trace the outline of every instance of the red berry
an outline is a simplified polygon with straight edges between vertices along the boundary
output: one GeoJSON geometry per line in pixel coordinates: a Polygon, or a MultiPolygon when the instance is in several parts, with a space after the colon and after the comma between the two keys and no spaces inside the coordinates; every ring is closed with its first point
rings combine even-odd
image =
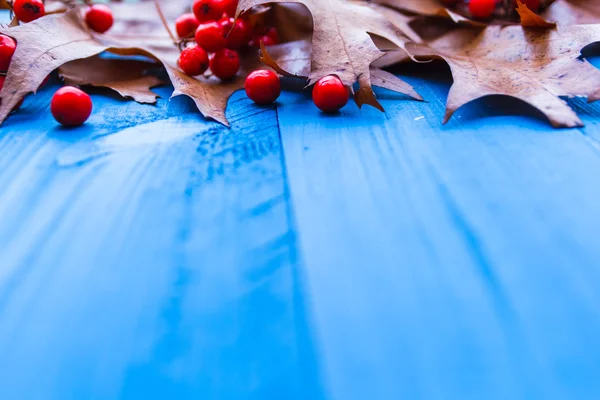
{"type": "Polygon", "coordinates": [[[13,56],[16,49],[16,42],[11,38],[7,36],[0,34],[0,71],[4,71],[8,70],[11,61],[13,56]]]}
{"type": "Polygon", "coordinates": [[[227,43],[222,26],[217,22],[210,22],[208,23],[200,24],[195,33],[195,40],[197,44],[208,52],[213,53],[224,49],[227,43]]]}
{"type": "Polygon", "coordinates": [[[65,86],[57,91],[54,95],[51,101],[51,110],[52,114],[57,121],[63,125],[68,126],[77,126],[83,124],[89,117],[92,111],[92,101],[89,95],[77,88],[69,86],[65,86]]]}
{"type": "Polygon", "coordinates": [[[276,44],[270,36],[266,35],[262,36],[254,37],[253,41],[253,45],[257,47],[261,47],[260,46],[261,41],[265,46],[271,46],[276,44]]]}
{"type": "Polygon", "coordinates": [[[276,28],[273,27],[269,29],[266,35],[272,39],[273,44],[277,44],[281,43],[281,41],[278,32],[276,28]]]}
{"type": "Polygon", "coordinates": [[[208,55],[204,49],[197,46],[193,46],[184,49],[181,54],[179,58],[178,63],[183,72],[190,76],[195,76],[203,74],[208,68],[209,64],[209,60],[208,55]]]}
{"type": "Polygon", "coordinates": [[[35,20],[45,15],[45,10],[44,3],[40,0],[14,0],[13,7],[14,13],[18,20],[22,22],[27,23],[35,20]]]}
{"type": "Polygon", "coordinates": [[[222,0],[195,0],[193,4],[193,12],[199,22],[201,23],[209,21],[216,21],[221,18],[224,12],[224,5],[222,0]]]}
{"type": "Polygon", "coordinates": [[[101,4],[96,4],[89,7],[85,15],[85,20],[88,26],[93,30],[99,33],[103,33],[109,30],[112,26],[114,21],[112,11],[108,6],[101,4]]]}
{"type": "Polygon", "coordinates": [[[496,0],[469,0],[469,10],[471,14],[474,18],[481,19],[487,19],[491,17],[495,9],[496,5],[496,0]]]}
{"type": "Polygon", "coordinates": [[[271,104],[277,100],[281,93],[281,86],[279,78],[274,72],[267,70],[258,70],[251,73],[246,79],[245,84],[245,88],[247,96],[256,103],[260,105],[264,105],[271,104]]]}
{"type": "Polygon", "coordinates": [[[222,80],[227,80],[233,78],[237,73],[240,67],[240,61],[238,53],[232,50],[224,49],[214,54],[210,61],[210,68],[213,74],[214,75],[222,80]]]}
{"type": "Polygon", "coordinates": [[[194,36],[195,32],[199,25],[199,23],[193,13],[187,13],[180,16],[175,22],[176,31],[179,38],[188,38],[194,36]]]}
{"type": "Polygon", "coordinates": [[[233,17],[234,17],[237,9],[238,4],[238,0],[223,0],[224,11],[228,16],[233,17]]]}
{"type": "MultiPolygon", "coordinates": [[[[16,111],[20,108],[23,103],[24,100],[22,98],[14,107],[11,111],[12,112],[16,111]]],[[[2,75],[0,75],[0,91],[1,91],[5,82],[6,77],[2,75]]]]}
{"type": "Polygon", "coordinates": [[[232,17],[227,16],[229,15],[223,14],[222,18],[218,21],[221,25],[223,29],[225,36],[232,30],[235,21],[236,20],[232,17]]]}
{"type": "Polygon", "coordinates": [[[245,20],[241,19],[234,21],[234,18],[227,18],[227,20],[221,20],[221,24],[223,27],[224,31],[227,41],[226,47],[229,49],[236,50],[248,44],[248,43],[251,38],[252,31],[250,26],[245,20]]]}
{"type": "Polygon", "coordinates": [[[315,85],[312,93],[313,101],[318,108],[324,112],[329,113],[333,113],[338,111],[347,104],[349,98],[349,94],[348,90],[337,76],[333,75],[329,75],[320,79],[315,85]]]}

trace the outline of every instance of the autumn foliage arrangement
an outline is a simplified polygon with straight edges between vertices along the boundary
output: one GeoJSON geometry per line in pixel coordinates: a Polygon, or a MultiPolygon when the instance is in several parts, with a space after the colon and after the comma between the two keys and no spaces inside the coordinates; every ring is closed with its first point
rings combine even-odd
{"type": "Polygon", "coordinates": [[[488,95],[506,95],[520,100],[538,108],[556,128],[582,126],[582,121],[563,98],[581,96],[595,102],[600,96],[600,72],[581,56],[582,49],[600,40],[600,0],[238,0],[183,0],[141,1],[136,3],[65,0],[0,0],[0,7],[10,10],[13,22],[0,26],[0,122],[18,109],[25,96],[38,90],[55,70],[66,85],[52,97],[50,110],[60,124],[74,126],[84,123],[93,111],[92,99],[84,91],[88,86],[104,87],[140,103],[156,103],[157,95],[150,90],[163,83],[164,70],[174,88],[173,96],[185,95],[192,98],[202,115],[226,124],[225,109],[232,93],[242,88],[257,105],[270,105],[278,99],[282,89],[281,77],[303,80],[311,91],[315,106],[324,113],[336,113],[353,98],[358,106],[368,105],[384,111],[372,88],[377,86],[403,94],[415,100],[423,99],[409,84],[385,70],[392,66],[442,59],[449,65],[454,81],[448,97],[445,120],[449,119],[457,109],[474,100],[488,95]]]}

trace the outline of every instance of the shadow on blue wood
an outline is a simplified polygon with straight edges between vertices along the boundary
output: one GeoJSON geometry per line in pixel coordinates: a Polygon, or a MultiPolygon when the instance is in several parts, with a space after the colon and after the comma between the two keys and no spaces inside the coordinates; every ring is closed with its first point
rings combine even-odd
{"type": "Polygon", "coordinates": [[[325,116],[315,109],[306,93],[285,93],[275,109],[255,107],[240,92],[230,101],[231,130],[199,118],[191,102],[180,98],[148,107],[102,95],[93,95],[96,110],[87,126],[73,131],[57,127],[47,107],[56,83],[32,98],[0,130],[0,399],[200,398],[205,399],[460,399],[597,398],[600,393],[599,240],[599,106],[572,101],[588,126],[582,130],[553,130],[539,114],[522,104],[491,97],[462,108],[447,126],[440,125],[450,78],[428,65],[416,69],[399,70],[424,96],[428,103],[411,102],[388,92],[378,92],[388,113],[348,106],[338,116],[325,116]]]}

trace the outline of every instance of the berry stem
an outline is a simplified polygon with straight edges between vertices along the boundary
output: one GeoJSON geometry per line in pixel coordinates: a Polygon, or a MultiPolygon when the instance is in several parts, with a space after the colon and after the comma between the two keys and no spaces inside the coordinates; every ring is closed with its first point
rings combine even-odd
{"type": "Polygon", "coordinates": [[[177,39],[172,32],[170,28],[163,12],[158,2],[158,0],[154,0],[154,3],[158,14],[164,26],[173,42],[174,45],[181,49],[180,43],[177,39]]]}

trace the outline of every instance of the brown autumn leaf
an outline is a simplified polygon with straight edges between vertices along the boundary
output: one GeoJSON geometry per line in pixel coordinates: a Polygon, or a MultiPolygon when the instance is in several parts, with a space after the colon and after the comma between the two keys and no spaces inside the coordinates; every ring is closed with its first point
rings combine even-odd
{"type": "Polygon", "coordinates": [[[27,24],[14,27],[0,26],[0,33],[13,37],[18,43],[7,74],[3,89],[0,95],[0,122],[4,121],[16,104],[28,93],[35,92],[43,81],[53,70],[70,61],[90,57],[105,51],[108,47],[95,39],[83,24],[78,10],[73,10],[63,14],[50,15],[27,24]]]}
{"type": "Polygon", "coordinates": [[[110,88],[126,98],[130,98],[140,103],[155,104],[159,96],[150,89],[163,83],[160,79],[153,75],[146,74],[148,70],[156,68],[158,64],[138,60],[95,57],[72,61],[59,67],[59,74],[68,85],[84,86],[85,85],[110,88]]]}
{"type": "MultiPolygon", "coordinates": [[[[261,46],[261,61],[278,73],[284,76],[289,76],[303,79],[307,79],[310,69],[310,65],[312,49],[311,42],[305,41],[291,42],[276,46],[269,47],[261,46]]],[[[396,76],[378,68],[370,67],[371,80],[373,85],[406,95],[417,100],[423,100],[421,96],[415,91],[413,87],[396,76]]]]}
{"type": "Polygon", "coordinates": [[[554,21],[561,25],[586,24],[591,24],[600,23],[600,0],[555,0],[541,15],[545,20],[554,21]]]}
{"type": "Polygon", "coordinates": [[[552,29],[556,27],[556,22],[550,22],[546,20],[528,8],[521,0],[517,0],[517,6],[516,10],[520,17],[521,21],[521,25],[528,28],[545,29],[552,29]]]}
{"type": "MultiPolygon", "coordinates": [[[[80,12],[76,9],[62,14],[50,15],[30,23],[11,28],[2,26],[0,32],[16,39],[19,44],[13,57],[0,98],[0,121],[4,121],[14,106],[28,93],[35,92],[47,75],[57,68],[71,61],[88,58],[109,50],[120,55],[142,55],[161,62],[164,66],[175,89],[173,96],[186,95],[192,98],[202,114],[228,126],[225,114],[228,100],[232,93],[244,86],[244,77],[248,70],[260,64],[257,53],[243,58],[244,69],[237,78],[227,82],[220,82],[216,77],[198,79],[185,75],[177,66],[178,51],[161,26],[160,32],[155,28],[160,26],[158,15],[150,16],[147,3],[136,4],[132,3],[113,8],[115,19],[119,19],[121,24],[127,25],[127,19],[120,19],[120,11],[127,10],[126,14],[135,18],[131,24],[138,27],[142,25],[148,26],[154,24],[149,36],[145,37],[136,33],[131,33],[127,36],[113,37],[106,35],[95,35],[90,32],[82,21],[80,12]],[[146,7],[146,12],[140,12],[141,7],[146,7]],[[138,14],[131,10],[138,8],[138,14]]],[[[126,28],[120,33],[127,33],[126,28]]]]}
{"type": "Polygon", "coordinates": [[[448,8],[443,6],[440,0],[376,0],[373,2],[413,14],[434,17],[448,18],[455,22],[475,26],[485,26],[482,22],[477,21],[467,18],[460,14],[448,8]]]}
{"type": "Polygon", "coordinates": [[[238,15],[247,11],[253,7],[267,3],[299,3],[304,5],[310,12],[313,18],[313,27],[311,65],[311,69],[308,75],[309,84],[313,84],[324,76],[331,75],[337,75],[345,85],[352,87],[353,83],[358,82],[360,87],[355,97],[357,104],[361,106],[366,103],[373,105],[383,111],[383,107],[377,102],[371,86],[370,65],[385,54],[378,49],[370,35],[373,34],[384,38],[395,44],[398,48],[403,48],[408,40],[400,30],[391,23],[382,15],[364,3],[359,3],[340,0],[240,0],[238,8],[238,15]]]}
{"type": "Polygon", "coordinates": [[[505,95],[520,99],[539,109],[555,127],[574,127],[583,125],[582,121],[560,96],[586,96],[590,102],[600,98],[600,71],[585,60],[580,59],[580,50],[587,45],[600,41],[600,25],[576,25],[547,30],[530,30],[517,26],[504,27],[494,26],[479,31],[460,29],[453,31],[428,45],[416,44],[407,47],[414,56],[440,57],[450,65],[454,81],[449,93],[445,118],[445,123],[458,108],[481,97],[492,95],[505,95]]]}

